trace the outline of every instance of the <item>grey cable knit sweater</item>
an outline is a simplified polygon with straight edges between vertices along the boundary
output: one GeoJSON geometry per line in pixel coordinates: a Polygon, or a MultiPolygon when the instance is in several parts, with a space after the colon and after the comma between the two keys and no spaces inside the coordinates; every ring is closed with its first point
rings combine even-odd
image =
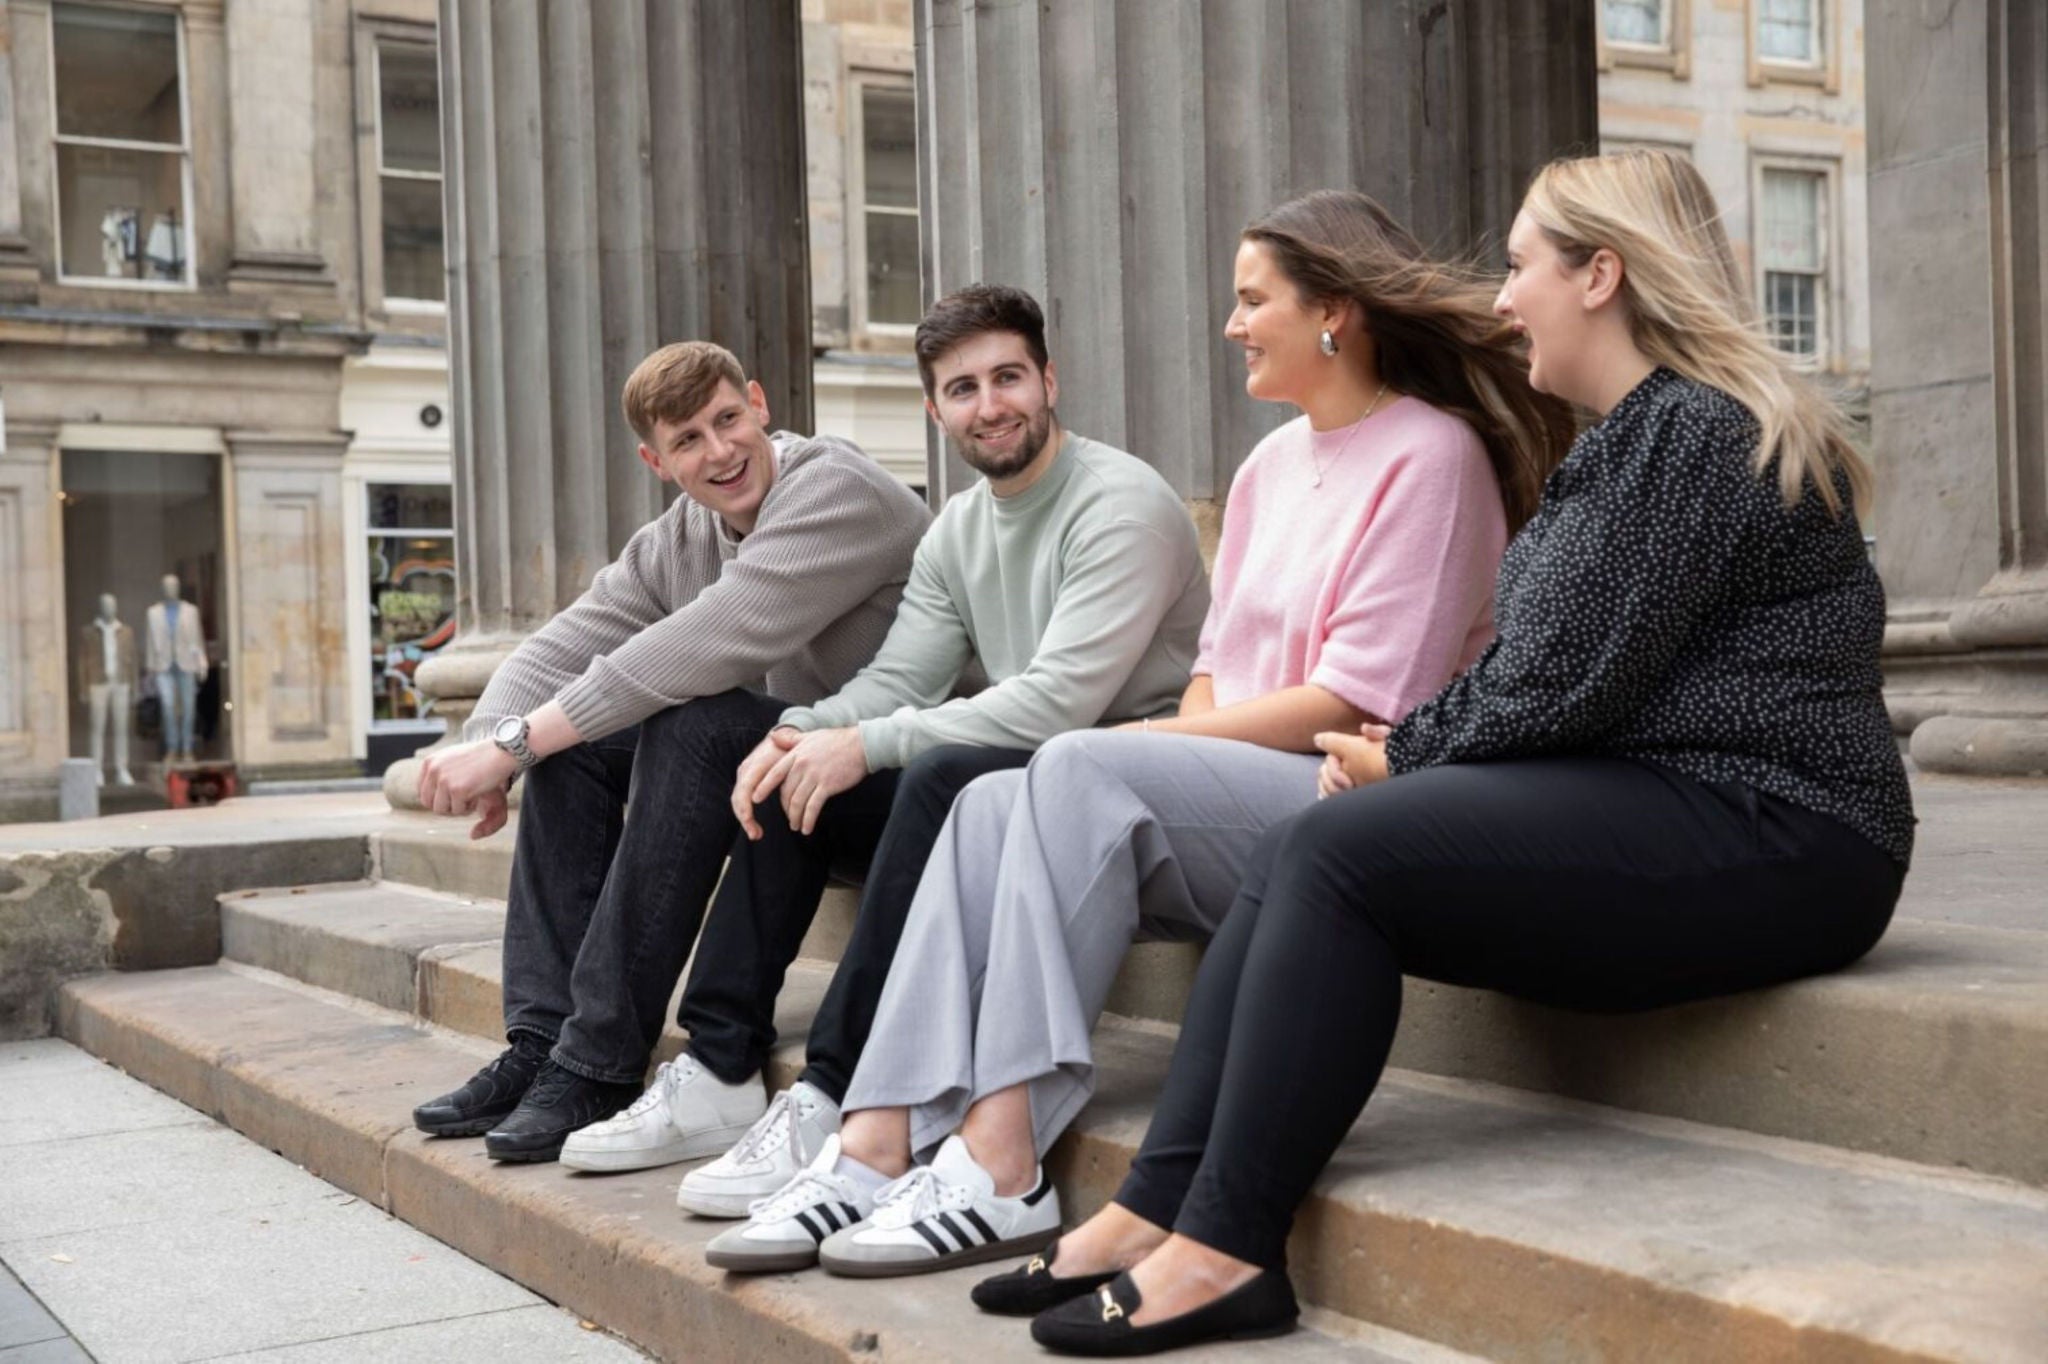
{"type": "Polygon", "coordinates": [[[688,700],[752,684],[793,702],[810,702],[841,687],[875,654],[891,626],[915,549],[931,518],[922,500],[854,445],[838,438],[776,432],[777,478],[763,500],[754,531],[736,541],[716,514],[684,497],[636,534],[579,599],[526,639],[494,674],[465,730],[465,738],[481,738],[495,721],[558,700],[585,741],[605,736],[688,700]]]}

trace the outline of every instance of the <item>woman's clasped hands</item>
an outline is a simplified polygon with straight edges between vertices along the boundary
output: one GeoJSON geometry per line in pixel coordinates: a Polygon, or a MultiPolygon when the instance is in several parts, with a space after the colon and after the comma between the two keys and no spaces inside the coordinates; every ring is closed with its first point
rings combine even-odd
{"type": "Polygon", "coordinates": [[[1389,775],[1384,745],[1391,727],[1367,721],[1356,735],[1338,731],[1323,731],[1314,736],[1315,747],[1327,755],[1318,772],[1318,799],[1385,779],[1389,775]]]}

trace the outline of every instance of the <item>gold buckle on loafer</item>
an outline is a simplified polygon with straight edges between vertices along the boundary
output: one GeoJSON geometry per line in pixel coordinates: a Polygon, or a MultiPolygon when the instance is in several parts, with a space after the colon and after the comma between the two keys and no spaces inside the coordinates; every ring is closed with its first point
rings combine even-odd
{"type": "Polygon", "coordinates": [[[1106,1323],[1124,1317],[1125,1313],[1120,1304],[1116,1302],[1112,1295],[1109,1287],[1106,1285],[1099,1290],[1103,1305],[1101,1312],[1101,1320],[1106,1323]]]}
{"type": "Polygon", "coordinates": [[[1025,1272],[1030,1276],[1047,1272],[1048,1266],[1043,1256],[1035,1256],[1028,1262],[1025,1272]]]}

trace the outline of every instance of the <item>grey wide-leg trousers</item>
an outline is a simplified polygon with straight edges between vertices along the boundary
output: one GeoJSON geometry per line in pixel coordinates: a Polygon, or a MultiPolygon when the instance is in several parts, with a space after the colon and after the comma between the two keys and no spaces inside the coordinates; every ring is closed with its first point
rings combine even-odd
{"type": "Polygon", "coordinates": [[[1283,753],[1236,741],[1160,734],[1079,730],[1050,740],[1023,771],[1001,771],[974,780],[957,798],[919,885],[867,1043],[846,1095],[845,1110],[908,1107],[912,1149],[924,1153],[957,1129],[974,1100],[1028,1081],[1036,1148],[1042,1155],[1093,1093],[1094,1071],[1089,1038],[1127,948],[1136,940],[1205,940],[1225,917],[1255,846],[1268,828],[1314,803],[1318,756],[1283,753]]]}

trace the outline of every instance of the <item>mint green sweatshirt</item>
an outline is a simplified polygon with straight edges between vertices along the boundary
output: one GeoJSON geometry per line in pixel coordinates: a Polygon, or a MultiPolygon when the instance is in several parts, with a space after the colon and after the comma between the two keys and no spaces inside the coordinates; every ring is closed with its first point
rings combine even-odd
{"type": "Polygon", "coordinates": [[[787,710],[780,722],[804,730],[858,725],[870,771],[903,766],[930,748],[952,743],[1031,750],[1062,731],[1172,712],[1188,680],[1209,598],[1196,530],[1180,498],[1157,472],[1127,452],[1066,432],[1059,453],[1038,483],[1015,497],[998,499],[985,481],[949,501],[918,546],[896,619],[875,659],[834,695],[814,705],[787,710]],[[972,695],[950,698],[969,660],[978,661],[990,685],[972,695]]]}

